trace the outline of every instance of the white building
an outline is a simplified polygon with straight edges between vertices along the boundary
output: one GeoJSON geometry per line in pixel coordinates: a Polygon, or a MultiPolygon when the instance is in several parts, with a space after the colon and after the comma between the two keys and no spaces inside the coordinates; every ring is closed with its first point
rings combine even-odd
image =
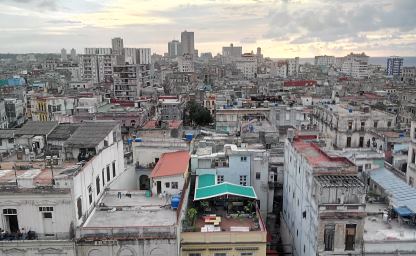
{"type": "Polygon", "coordinates": [[[298,75],[299,71],[299,57],[298,57],[291,59],[287,59],[287,75],[290,77],[294,77],[298,75]]]}
{"type": "Polygon", "coordinates": [[[67,61],[67,52],[65,48],[61,49],[61,61],[67,61]]]}
{"type": "Polygon", "coordinates": [[[344,74],[358,79],[367,78],[369,74],[368,71],[368,61],[369,57],[364,53],[358,54],[350,53],[350,54],[344,57],[343,62],[341,66],[341,72],[344,74]]]}
{"type": "Polygon", "coordinates": [[[108,55],[112,54],[112,48],[85,48],[84,50],[84,54],[95,55],[101,54],[102,55],[108,55]]]}
{"type": "Polygon", "coordinates": [[[182,48],[181,43],[177,40],[173,40],[170,42],[168,42],[168,53],[169,57],[173,58],[178,56],[182,55],[182,48]]]}
{"type": "Polygon", "coordinates": [[[318,66],[328,67],[336,65],[335,64],[335,56],[332,56],[322,55],[320,56],[315,56],[315,65],[318,66]]]}
{"type": "Polygon", "coordinates": [[[184,55],[177,58],[178,60],[178,68],[179,72],[194,72],[194,66],[193,59],[192,55],[188,54],[184,54],[184,55]]]}
{"type": "Polygon", "coordinates": [[[231,42],[230,46],[223,46],[222,49],[222,54],[224,57],[239,58],[241,57],[242,53],[242,46],[234,46],[231,42]]]}
{"type": "Polygon", "coordinates": [[[293,255],[302,255],[306,256],[317,255],[362,255],[362,243],[364,230],[365,208],[365,187],[363,183],[357,176],[356,166],[344,157],[334,157],[329,155],[312,142],[307,140],[310,136],[287,139],[285,146],[285,154],[282,221],[281,228],[283,243],[292,245],[293,255]]]}
{"type": "Polygon", "coordinates": [[[151,64],[151,49],[149,48],[138,48],[138,64],[145,65],[151,64]]]}
{"type": "Polygon", "coordinates": [[[76,55],[76,50],[73,48],[72,48],[70,53],[71,57],[71,60],[74,62],[78,62],[77,53],[76,55]]]}
{"type": "Polygon", "coordinates": [[[416,187],[416,121],[412,121],[411,124],[411,128],[410,133],[411,141],[409,145],[408,155],[407,166],[406,179],[408,184],[413,187],[416,187]]]}
{"type": "Polygon", "coordinates": [[[250,53],[246,53],[240,56],[242,57],[236,61],[235,60],[236,69],[240,71],[244,78],[248,79],[255,78],[257,74],[257,59],[256,55],[250,53]]]}
{"type": "MultiPolygon", "coordinates": [[[[83,81],[92,81],[93,83],[110,82],[112,78],[113,70],[113,66],[117,64],[117,59],[115,55],[107,54],[84,54],[79,56],[79,60],[80,74],[83,81]]],[[[109,48],[109,49],[111,53],[111,48],[109,48]]]]}
{"type": "Polygon", "coordinates": [[[153,194],[156,195],[162,194],[165,195],[175,195],[179,194],[182,190],[189,173],[188,172],[189,165],[190,155],[188,151],[177,151],[175,152],[171,152],[163,153],[153,169],[150,176],[151,180],[151,189],[153,194]]]}

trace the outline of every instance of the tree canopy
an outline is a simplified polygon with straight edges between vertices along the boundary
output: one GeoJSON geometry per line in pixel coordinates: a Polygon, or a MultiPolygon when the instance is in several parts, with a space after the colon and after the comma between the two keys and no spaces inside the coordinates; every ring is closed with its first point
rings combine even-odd
{"type": "Polygon", "coordinates": [[[210,111],[194,101],[189,101],[186,107],[186,111],[188,116],[188,120],[193,123],[201,126],[208,125],[213,122],[213,119],[211,115],[210,111]]]}

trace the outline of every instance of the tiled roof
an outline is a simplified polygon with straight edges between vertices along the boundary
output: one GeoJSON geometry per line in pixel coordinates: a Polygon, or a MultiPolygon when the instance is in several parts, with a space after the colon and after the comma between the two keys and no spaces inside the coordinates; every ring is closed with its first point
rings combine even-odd
{"type": "Polygon", "coordinates": [[[190,158],[190,155],[188,151],[178,151],[174,152],[163,153],[160,159],[152,171],[151,175],[152,179],[156,177],[171,176],[183,174],[188,171],[189,162],[190,158]]]}

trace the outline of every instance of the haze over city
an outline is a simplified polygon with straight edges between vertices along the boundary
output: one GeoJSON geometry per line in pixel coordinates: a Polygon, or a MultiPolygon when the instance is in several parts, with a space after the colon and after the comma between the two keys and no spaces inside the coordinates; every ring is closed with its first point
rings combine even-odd
{"type": "Polygon", "coordinates": [[[109,38],[120,36],[124,38],[126,44],[132,47],[147,47],[160,54],[167,52],[167,42],[180,37],[179,31],[187,30],[195,32],[195,47],[201,52],[221,53],[221,47],[232,42],[243,46],[244,51],[255,50],[257,46],[261,46],[265,56],[284,58],[291,57],[310,57],[323,54],[342,56],[351,52],[365,52],[370,56],[414,56],[416,47],[416,1],[410,0],[389,1],[385,0],[344,1],[338,0],[299,0],[251,1],[247,0],[213,1],[168,1],[164,0],[150,1],[120,0],[75,0],[71,1],[57,0],[3,0],[0,4],[0,38],[3,43],[0,46],[0,53],[57,52],[62,48],[74,48],[81,53],[85,47],[106,47],[109,38]]]}

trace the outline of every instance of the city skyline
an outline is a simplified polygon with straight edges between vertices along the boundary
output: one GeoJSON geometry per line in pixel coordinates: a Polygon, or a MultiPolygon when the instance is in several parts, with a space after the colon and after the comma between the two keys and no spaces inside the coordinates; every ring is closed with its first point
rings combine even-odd
{"type": "Polygon", "coordinates": [[[279,1],[199,1],[195,3],[189,1],[173,2],[161,0],[157,1],[107,0],[72,1],[68,2],[56,0],[5,0],[0,5],[0,13],[4,16],[0,20],[2,34],[0,36],[4,43],[0,47],[0,53],[59,53],[61,48],[74,49],[81,53],[85,47],[110,47],[112,37],[122,37],[127,47],[149,47],[154,52],[160,54],[167,52],[168,42],[174,39],[178,40],[183,30],[195,32],[195,47],[200,53],[205,52],[220,53],[222,47],[232,43],[243,46],[243,52],[250,52],[260,46],[264,55],[275,58],[300,57],[311,57],[322,54],[343,56],[351,52],[365,52],[371,57],[396,55],[403,56],[414,56],[416,45],[416,33],[415,24],[416,2],[409,0],[393,1],[377,1],[373,0],[344,2],[340,1],[315,0],[279,1]]]}

